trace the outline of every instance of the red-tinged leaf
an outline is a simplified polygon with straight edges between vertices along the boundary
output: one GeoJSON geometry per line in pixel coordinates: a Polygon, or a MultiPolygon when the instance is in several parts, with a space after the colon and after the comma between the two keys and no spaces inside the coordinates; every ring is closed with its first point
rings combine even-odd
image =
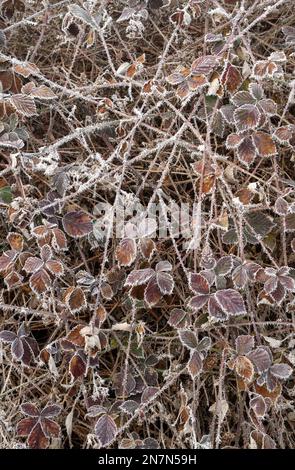
{"type": "Polygon", "coordinates": [[[198,351],[192,351],[191,354],[188,364],[188,370],[193,380],[202,372],[203,364],[203,359],[201,355],[198,351]]]}
{"type": "Polygon", "coordinates": [[[234,286],[237,288],[243,289],[246,285],[248,281],[248,275],[246,267],[242,264],[242,265],[236,267],[233,272],[232,274],[232,278],[234,286]]]}
{"type": "Polygon", "coordinates": [[[250,408],[253,409],[257,417],[262,418],[265,416],[267,408],[266,403],[263,397],[259,395],[257,395],[252,398],[251,399],[249,405],[250,403],[250,408]]]}
{"type": "Polygon", "coordinates": [[[191,298],[188,304],[188,307],[195,311],[199,310],[200,309],[206,305],[210,298],[210,294],[199,294],[201,295],[197,295],[191,298]]]}
{"type": "Polygon", "coordinates": [[[27,63],[17,64],[13,66],[13,71],[21,75],[25,78],[28,78],[31,74],[40,73],[40,70],[34,63],[28,62],[27,63]]]}
{"type": "Polygon", "coordinates": [[[264,132],[258,131],[253,134],[253,141],[259,155],[263,157],[271,156],[276,154],[277,152],[276,146],[271,137],[271,136],[264,132]]]}
{"type": "Polygon", "coordinates": [[[51,284],[51,280],[49,276],[45,270],[44,269],[40,269],[39,271],[33,273],[31,277],[29,283],[31,288],[36,295],[39,295],[45,292],[49,289],[51,284]]]}
{"type": "Polygon", "coordinates": [[[19,94],[15,94],[10,97],[10,103],[13,105],[17,112],[24,116],[29,117],[36,115],[37,115],[37,111],[34,99],[27,95],[19,94]]]}
{"type": "Polygon", "coordinates": [[[191,71],[193,75],[208,75],[212,73],[214,69],[218,62],[216,57],[212,55],[208,55],[206,56],[202,56],[193,61],[192,65],[191,66],[191,71]]]}
{"type": "Polygon", "coordinates": [[[76,313],[80,311],[85,308],[86,308],[86,300],[85,295],[83,291],[80,287],[70,287],[65,291],[64,298],[65,302],[71,313],[76,313]]]}
{"type": "Polygon", "coordinates": [[[244,355],[250,352],[254,347],[254,337],[250,335],[241,335],[236,338],[236,343],[235,341],[236,346],[236,350],[239,355],[244,355]]]}
{"type": "Polygon", "coordinates": [[[32,229],[32,234],[38,239],[42,239],[48,236],[49,235],[49,231],[48,227],[44,225],[39,225],[41,226],[37,226],[32,229]]]}
{"type": "Polygon", "coordinates": [[[189,94],[191,90],[190,89],[187,80],[185,80],[179,85],[176,91],[176,96],[177,96],[182,99],[186,98],[189,94]]]}
{"type": "Polygon", "coordinates": [[[178,329],[178,328],[182,329],[188,326],[188,322],[187,313],[183,310],[178,308],[174,308],[171,312],[169,317],[168,324],[173,327],[178,329]]]}
{"type": "Polygon", "coordinates": [[[189,74],[190,73],[189,69],[188,69],[184,67],[181,67],[177,69],[177,70],[167,77],[166,76],[166,81],[170,84],[174,85],[178,85],[184,81],[189,74]]]}
{"type": "Polygon", "coordinates": [[[254,66],[253,70],[253,74],[254,78],[261,79],[270,77],[271,78],[278,69],[277,65],[273,62],[271,62],[267,60],[261,60],[263,61],[258,61],[254,66]]]}
{"type": "Polygon", "coordinates": [[[23,237],[22,235],[14,232],[9,232],[7,236],[7,240],[10,245],[11,249],[17,251],[17,252],[21,252],[23,249],[24,242],[23,237]]]}
{"type": "Polygon", "coordinates": [[[135,239],[127,238],[122,240],[121,241],[118,247],[116,248],[115,253],[115,257],[117,261],[118,261],[120,266],[129,266],[133,263],[136,258],[137,252],[137,248],[135,239]]]}
{"type": "Polygon", "coordinates": [[[24,352],[24,348],[23,345],[22,340],[18,338],[17,338],[13,341],[11,349],[12,354],[17,360],[21,360],[23,356],[24,352]]]}
{"type": "Polygon", "coordinates": [[[187,78],[186,82],[188,86],[190,91],[197,90],[198,88],[202,88],[205,85],[207,84],[207,80],[205,76],[203,75],[199,75],[201,76],[194,76],[187,78]]]}
{"type": "Polygon", "coordinates": [[[129,396],[134,390],[136,386],[136,382],[132,374],[128,372],[127,371],[127,375],[124,371],[117,373],[114,378],[113,385],[116,392],[116,396],[120,398],[125,398],[129,396]]]}
{"type": "Polygon", "coordinates": [[[284,363],[279,363],[281,364],[275,364],[270,367],[270,373],[276,377],[276,378],[284,380],[288,379],[292,374],[292,369],[289,365],[284,363]]]}
{"type": "Polygon", "coordinates": [[[207,279],[202,275],[197,273],[192,273],[190,274],[189,285],[190,289],[196,294],[206,295],[209,294],[210,290],[209,283],[207,279]]]}
{"type": "Polygon", "coordinates": [[[210,316],[219,321],[224,321],[228,319],[228,313],[223,310],[220,305],[217,301],[214,296],[211,295],[208,302],[208,312],[210,316]]]}
{"type": "Polygon", "coordinates": [[[61,230],[57,228],[53,228],[52,231],[52,244],[53,248],[57,251],[62,251],[67,249],[67,241],[65,235],[61,230]]]}
{"type": "Polygon", "coordinates": [[[243,378],[246,382],[250,382],[253,380],[254,374],[254,367],[250,359],[245,356],[238,356],[235,360],[235,370],[238,375],[243,378]]]}
{"type": "Polygon", "coordinates": [[[230,315],[244,315],[247,313],[245,307],[243,299],[240,293],[232,289],[223,289],[215,293],[215,298],[221,307],[223,311],[230,315]]]}
{"type": "Polygon", "coordinates": [[[23,269],[28,273],[34,273],[39,270],[43,266],[43,262],[40,258],[36,257],[28,257],[26,261],[23,269]]]}
{"type": "Polygon", "coordinates": [[[161,292],[158,286],[156,276],[153,276],[149,281],[145,289],[144,294],[144,299],[150,308],[151,307],[155,305],[161,300],[162,296],[161,292]]]}
{"type": "Polygon", "coordinates": [[[295,131],[295,126],[290,126],[284,126],[279,128],[274,132],[273,136],[280,144],[287,145],[290,143],[290,138],[291,140],[294,135],[295,131]]]}
{"type": "Polygon", "coordinates": [[[28,416],[33,417],[39,417],[40,413],[38,409],[34,404],[29,403],[25,403],[20,406],[20,408],[22,413],[28,416]]]}
{"type": "Polygon", "coordinates": [[[245,137],[240,145],[239,145],[237,154],[240,161],[247,166],[249,166],[254,162],[256,155],[257,150],[253,143],[253,141],[251,137],[245,137]]]}
{"type": "Polygon", "coordinates": [[[29,435],[32,429],[33,429],[37,422],[37,419],[31,418],[25,418],[23,419],[17,423],[16,430],[16,434],[21,437],[25,437],[29,435]]]}
{"type": "Polygon", "coordinates": [[[143,239],[141,239],[139,243],[141,254],[148,260],[149,260],[154,252],[155,252],[156,248],[155,242],[151,239],[145,238],[143,239]]]}
{"type": "Polygon", "coordinates": [[[232,64],[228,63],[221,77],[221,82],[226,89],[230,94],[235,93],[242,83],[242,78],[237,68],[232,65],[232,64]]]}
{"type": "Polygon", "coordinates": [[[42,260],[45,264],[50,258],[51,260],[52,255],[52,251],[49,245],[46,244],[41,247],[40,254],[42,260]]]}
{"type": "Polygon", "coordinates": [[[244,139],[244,138],[242,135],[233,133],[228,136],[226,140],[226,147],[229,149],[233,149],[238,148],[241,143],[244,139]]]}
{"type": "Polygon", "coordinates": [[[95,433],[98,438],[100,442],[102,447],[104,447],[108,445],[115,437],[117,432],[117,427],[115,422],[113,418],[109,415],[105,414],[99,418],[95,425],[95,433]]]}
{"type": "Polygon", "coordinates": [[[174,281],[171,275],[165,272],[157,272],[156,275],[156,281],[158,285],[160,292],[164,295],[171,295],[173,291],[174,285],[174,281]]]}
{"type": "Polygon", "coordinates": [[[4,272],[13,266],[13,259],[14,257],[8,255],[6,251],[0,258],[0,272],[4,272]]]}
{"type": "Polygon", "coordinates": [[[50,419],[46,418],[42,418],[42,428],[46,437],[53,437],[57,438],[60,436],[61,430],[60,426],[57,423],[50,419]]]}
{"type": "Polygon", "coordinates": [[[70,236],[74,238],[78,238],[82,237],[91,233],[93,229],[93,226],[90,218],[87,214],[82,211],[73,211],[68,213],[62,218],[63,227],[66,233],[70,236]]]}
{"type": "Polygon", "coordinates": [[[134,400],[127,400],[121,404],[119,408],[124,412],[132,416],[138,408],[139,407],[139,403],[134,400]]]}
{"type": "Polygon", "coordinates": [[[52,405],[47,405],[41,412],[41,417],[44,418],[51,418],[59,415],[62,409],[62,407],[58,405],[54,404],[50,404],[52,405]]]}
{"type": "Polygon", "coordinates": [[[37,423],[32,430],[28,438],[28,443],[30,448],[39,449],[45,449],[48,447],[49,443],[49,439],[45,436],[44,432],[40,423],[37,423]]]}
{"type": "Polygon", "coordinates": [[[57,98],[57,95],[48,87],[44,85],[42,85],[38,87],[34,87],[31,91],[30,95],[36,98],[42,99],[49,100],[56,98],[57,98]]]}
{"type": "Polygon", "coordinates": [[[7,330],[2,330],[4,331],[0,332],[0,340],[6,343],[13,343],[13,342],[16,338],[16,334],[12,332],[7,330]]]}
{"type": "Polygon", "coordinates": [[[234,117],[235,121],[238,131],[243,131],[251,129],[255,129],[258,126],[260,118],[260,113],[258,109],[255,105],[250,104],[246,104],[236,109],[234,113],[234,117]]]}
{"type": "Polygon", "coordinates": [[[255,366],[258,372],[261,373],[268,369],[271,365],[272,359],[267,349],[261,346],[247,354],[248,357],[255,366]]]}
{"type": "Polygon", "coordinates": [[[231,99],[231,100],[234,104],[234,105],[238,107],[247,104],[255,104],[256,100],[249,91],[238,91],[231,99]]]}
{"type": "Polygon", "coordinates": [[[93,405],[88,408],[87,413],[85,416],[87,417],[94,418],[106,413],[106,408],[100,405],[93,405]]]}
{"type": "Polygon", "coordinates": [[[64,274],[64,270],[63,266],[61,262],[57,260],[48,260],[45,266],[49,270],[51,274],[58,276],[62,276],[64,274]]]}
{"type": "Polygon", "coordinates": [[[269,295],[274,301],[277,305],[280,305],[285,298],[286,296],[286,291],[284,287],[281,283],[282,282],[278,282],[276,288],[267,294],[269,294],[269,295]]]}
{"type": "Polygon", "coordinates": [[[71,359],[69,365],[69,370],[74,380],[75,380],[82,376],[86,373],[86,364],[79,354],[75,354],[71,359]]]}
{"type": "Polygon", "coordinates": [[[133,271],[129,274],[126,280],[125,285],[130,286],[134,286],[141,285],[147,283],[150,278],[154,275],[154,270],[150,268],[145,268],[147,269],[142,269],[133,271]]]}
{"type": "Polygon", "coordinates": [[[85,337],[81,335],[81,330],[86,326],[83,324],[81,324],[76,326],[67,334],[66,339],[66,340],[70,342],[74,345],[79,347],[84,348],[85,344],[85,337]]]}
{"type": "Polygon", "coordinates": [[[196,349],[198,346],[198,341],[196,336],[194,332],[190,330],[186,329],[182,330],[179,330],[178,333],[181,343],[186,347],[190,349],[196,349]]]}
{"type": "Polygon", "coordinates": [[[23,280],[23,276],[22,276],[15,271],[12,272],[6,276],[5,275],[4,281],[8,289],[8,290],[12,289],[21,285],[23,280]]]}
{"type": "Polygon", "coordinates": [[[267,115],[271,116],[277,113],[277,106],[275,102],[273,100],[269,99],[261,99],[259,103],[259,108],[263,110],[267,115]]]}

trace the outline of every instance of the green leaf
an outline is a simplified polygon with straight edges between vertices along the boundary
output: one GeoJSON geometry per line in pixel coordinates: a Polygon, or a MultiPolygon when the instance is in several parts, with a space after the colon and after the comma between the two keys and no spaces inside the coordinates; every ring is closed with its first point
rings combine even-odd
{"type": "Polygon", "coordinates": [[[11,190],[12,189],[8,186],[6,186],[0,189],[0,202],[7,204],[9,204],[12,202],[13,198],[11,190]]]}

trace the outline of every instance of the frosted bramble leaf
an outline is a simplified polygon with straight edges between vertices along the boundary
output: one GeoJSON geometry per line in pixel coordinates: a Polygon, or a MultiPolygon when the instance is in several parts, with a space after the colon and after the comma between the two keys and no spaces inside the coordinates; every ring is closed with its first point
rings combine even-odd
{"type": "Polygon", "coordinates": [[[24,352],[23,342],[22,342],[20,338],[16,337],[12,344],[11,351],[12,355],[18,360],[21,360],[23,356],[24,352]]]}
{"type": "Polygon", "coordinates": [[[204,351],[208,351],[211,348],[212,342],[210,337],[205,337],[198,343],[197,350],[200,352],[204,351]]]}
{"type": "Polygon", "coordinates": [[[262,99],[261,101],[260,99],[259,106],[260,110],[262,109],[267,115],[271,116],[277,113],[277,106],[275,102],[273,100],[269,99],[262,99]]]}
{"type": "Polygon", "coordinates": [[[282,197],[278,197],[276,201],[274,207],[274,211],[279,215],[283,215],[281,216],[287,215],[287,214],[289,211],[289,206],[286,200],[282,197]]]}
{"type": "Polygon", "coordinates": [[[39,415],[40,413],[38,409],[34,404],[30,403],[26,402],[28,403],[23,403],[20,407],[22,413],[28,416],[33,417],[39,417],[39,415]]]}
{"type": "Polygon", "coordinates": [[[42,260],[45,264],[52,256],[52,251],[49,245],[45,245],[41,247],[40,254],[42,260]]]}
{"type": "Polygon", "coordinates": [[[34,273],[40,269],[43,265],[43,261],[40,258],[36,257],[28,257],[26,261],[23,269],[28,273],[34,273]]]}
{"type": "Polygon", "coordinates": [[[225,276],[227,275],[232,271],[233,267],[233,257],[231,256],[225,256],[223,257],[222,257],[218,260],[216,265],[214,269],[216,275],[219,276],[225,276]]]}
{"type": "Polygon", "coordinates": [[[166,76],[166,81],[170,84],[174,85],[182,83],[190,73],[189,69],[188,69],[184,67],[180,67],[176,69],[176,71],[167,77],[166,76]]]}
{"type": "Polygon", "coordinates": [[[64,268],[61,262],[57,260],[48,260],[45,265],[46,269],[52,274],[58,276],[62,276],[64,273],[64,268]]]}
{"type": "Polygon", "coordinates": [[[272,358],[271,357],[269,351],[265,348],[261,346],[250,352],[246,356],[252,361],[256,368],[259,373],[261,373],[268,369],[271,365],[272,358]]]}
{"type": "Polygon", "coordinates": [[[136,241],[132,238],[126,238],[122,240],[121,240],[120,244],[117,247],[115,251],[115,257],[117,261],[118,261],[120,266],[130,266],[134,261],[136,259],[137,251],[136,241]]]}
{"type": "Polygon", "coordinates": [[[223,105],[219,110],[221,114],[225,121],[229,124],[234,124],[234,120],[233,115],[235,108],[234,106],[229,104],[230,105],[223,105]]]}
{"type": "Polygon", "coordinates": [[[95,28],[97,27],[95,22],[90,14],[83,8],[76,4],[72,4],[68,6],[69,12],[75,17],[81,20],[88,25],[95,28]]]}
{"type": "Polygon", "coordinates": [[[267,408],[266,403],[263,397],[259,395],[254,395],[256,396],[252,397],[249,404],[250,404],[250,408],[253,409],[257,417],[262,418],[265,416],[267,408]]]}
{"type": "Polygon", "coordinates": [[[268,60],[262,60],[255,63],[253,70],[253,75],[255,78],[260,80],[264,78],[272,78],[274,74],[278,70],[278,66],[273,62],[268,60]]]}
{"type": "Polygon", "coordinates": [[[66,339],[68,341],[74,345],[79,347],[84,348],[85,344],[85,337],[81,335],[81,330],[86,326],[82,324],[76,326],[67,334],[66,339]]]}
{"type": "Polygon", "coordinates": [[[67,213],[62,220],[63,227],[66,233],[70,236],[74,238],[79,238],[84,236],[92,232],[93,226],[90,218],[87,214],[82,211],[73,211],[67,213]]]}
{"type": "Polygon", "coordinates": [[[19,94],[15,94],[10,97],[10,103],[13,105],[17,112],[24,116],[29,117],[36,115],[37,115],[37,111],[34,99],[26,95],[19,94]]]}
{"type": "Polygon", "coordinates": [[[190,349],[196,349],[198,346],[198,341],[196,336],[195,333],[190,330],[186,329],[182,330],[179,330],[178,333],[181,343],[186,347],[190,349]]]}
{"type": "Polygon", "coordinates": [[[295,214],[293,213],[289,214],[285,217],[285,223],[286,231],[289,232],[294,232],[295,230],[295,214]]]}
{"type": "Polygon", "coordinates": [[[0,272],[4,272],[8,269],[12,267],[14,263],[13,264],[15,257],[15,252],[5,252],[0,258],[0,272]]]}
{"type": "Polygon", "coordinates": [[[45,270],[44,269],[40,269],[32,274],[32,275],[29,282],[31,288],[36,295],[40,295],[48,290],[51,284],[51,281],[49,276],[45,270]]]}
{"type": "Polygon", "coordinates": [[[57,98],[57,95],[48,87],[44,85],[40,85],[42,86],[36,87],[30,92],[31,96],[41,99],[49,100],[57,98]]]}
{"type": "Polygon", "coordinates": [[[235,341],[236,346],[236,350],[239,355],[244,355],[250,352],[254,347],[254,337],[250,335],[241,335],[236,338],[236,343],[235,341]]]}
{"type": "Polygon", "coordinates": [[[200,309],[205,306],[210,298],[210,295],[208,294],[199,294],[201,295],[197,295],[191,298],[188,304],[188,307],[195,311],[199,310],[200,309]]]}
{"type": "Polygon", "coordinates": [[[263,99],[264,97],[264,91],[261,85],[257,83],[250,83],[249,87],[249,91],[252,96],[254,99],[259,101],[263,99]]]}
{"type": "Polygon", "coordinates": [[[9,232],[7,236],[7,240],[10,245],[11,249],[17,251],[17,252],[21,252],[23,249],[24,240],[22,235],[15,232],[9,232]]]}
{"type": "Polygon", "coordinates": [[[46,418],[51,418],[59,415],[62,409],[62,407],[58,405],[54,404],[49,405],[45,406],[41,412],[41,417],[46,418]]]}
{"type": "Polygon", "coordinates": [[[232,289],[223,289],[215,293],[215,298],[221,307],[224,312],[230,315],[244,315],[247,313],[245,307],[243,299],[240,293],[232,289]]]}
{"type": "Polygon", "coordinates": [[[192,378],[193,379],[194,379],[201,373],[203,366],[203,359],[199,352],[197,351],[191,351],[190,360],[189,358],[188,366],[188,370],[192,378]]]}
{"type": "Polygon", "coordinates": [[[157,272],[156,275],[156,281],[160,291],[163,295],[169,295],[172,293],[174,286],[174,281],[171,275],[165,272],[157,272]]]}
{"type": "Polygon", "coordinates": [[[12,332],[7,330],[2,330],[4,331],[0,332],[0,341],[11,344],[16,338],[16,334],[12,332]]]}
{"type": "Polygon", "coordinates": [[[208,55],[206,56],[202,56],[193,61],[192,65],[191,66],[191,71],[193,75],[207,75],[211,74],[218,62],[216,57],[212,55],[208,55]]]}
{"type": "Polygon", "coordinates": [[[161,300],[162,296],[161,292],[158,286],[156,275],[154,275],[154,276],[150,278],[144,292],[144,299],[150,308],[151,307],[155,305],[161,300]]]}
{"type": "Polygon", "coordinates": [[[86,372],[86,363],[83,357],[78,353],[77,353],[72,356],[72,357],[69,364],[69,370],[74,381],[80,377],[84,376],[86,372]]]}
{"type": "Polygon", "coordinates": [[[154,270],[150,268],[145,268],[147,269],[142,269],[133,271],[129,274],[125,282],[125,285],[130,286],[134,286],[141,285],[147,283],[150,278],[154,275],[154,270]]]}
{"type": "Polygon", "coordinates": [[[243,131],[247,130],[254,129],[258,126],[260,118],[260,113],[258,109],[255,105],[249,104],[245,104],[235,110],[234,115],[235,123],[238,130],[239,131],[243,131]]]}
{"type": "Polygon", "coordinates": [[[170,316],[168,322],[169,325],[175,328],[179,328],[182,329],[188,326],[188,320],[186,312],[181,309],[177,308],[175,308],[171,311],[170,316]]]}
{"type": "Polygon", "coordinates": [[[219,303],[214,296],[212,296],[209,298],[208,305],[208,312],[210,316],[219,321],[224,321],[228,319],[228,313],[222,308],[221,307],[219,303]]]}
{"type": "Polygon", "coordinates": [[[252,164],[255,159],[257,151],[253,143],[253,141],[251,137],[245,137],[240,145],[239,144],[237,155],[240,162],[244,164],[248,167],[252,164]]]}
{"type": "Polygon", "coordinates": [[[105,414],[107,410],[104,406],[98,405],[93,405],[88,408],[87,413],[85,416],[87,417],[94,418],[100,416],[101,414],[105,414]]]}
{"type": "Polygon", "coordinates": [[[229,149],[236,148],[240,145],[244,138],[244,137],[238,134],[234,134],[234,133],[228,136],[226,140],[226,147],[229,149]]]}
{"type": "Polygon", "coordinates": [[[14,72],[15,72],[21,75],[25,78],[28,78],[31,74],[40,73],[40,71],[38,67],[33,63],[27,62],[28,63],[18,64],[14,65],[13,68],[14,72]]]}
{"type": "Polygon", "coordinates": [[[273,61],[277,63],[283,63],[287,61],[286,56],[284,52],[282,51],[275,51],[271,53],[268,58],[270,60],[268,61],[273,61]]]}
{"type": "Polygon", "coordinates": [[[52,228],[52,244],[53,248],[57,251],[62,251],[67,249],[67,241],[64,233],[58,228],[52,228]]]}
{"type": "Polygon", "coordinates": [[[295,133],[295,126],[290,125],[288,126],[283,126],[277,129],[276,130],[273,135],[274,138],[281,144],[285,145],[289,145],[291,140],[295,133]]]}
{"type": "Polygon", "coordinates": [[[136,386],[136,382],[132,374],[127,372],[127,374],[123,371],[116,374],[113,381],[113,386],[116,392],[116,396],[120,398],[124,397],[125,398],[129,396],[134,390],[136,386]]]}
{"type": "Polygon", "coordinates": [[[85,295],[83,291],[80,287],[70,287],[65,291],[64,298],[66,305],[72,313],[76,313],[80,311],[85,308],[86,308],[86,300],[85,295]]]}
{"type": "Polygon", "coordinates": [[[246,91],[240,91],[233,95],[233,97],[231,99],[235,106],[239,107],[240,106],[247,104],[255,104],[256,100],[255,99],[250,92],[246,91]]]}
{"type": "Polygon", "coordinates": [[[141,398],[141,402],[144,403],[148,402],[149,401],[158,393],[160,389],[158,387],[150,386],[148,387],[146,387],[142,394],[141,398]]]}
{"type": "Polygon", "coordinates": [[[286,37],[285,39],[287,43],[291,45],[295,45],[295,27],[291,26],[286,26],[281,29],[286,37]]]}
{"type": "Polygon", "coordinates": [[[139,403],[134,400],[128,400],[124,402],[118,407],[122,410],[122,411],[132,416],[138,408],[139,407],[139,403]]]}
{"type": "Polygon", "coordinates": [[[155,272],[161,272],[168,271],[168,272],[172,270],[172,266],[170,262],[166,261],[159,261],[156,266],[155,270],[157,271],[155,272]]]}
{"type": "Polygon", "coordinates": [[[245,220],[250,226],[253,230],[256,236],[257,235],[258,235],[263,238],[264,237],[273,229],[274,225],[271,218],[262,212],[258,211],[253,211],[255,212],[250,212],[244,215],[245,219],[245,220]]]}
{"type": "Polygon", "coordinates": [[[253,380],[254,374],[254,367],[251,361],[247,356],[241,355],[242,356],[238,356],[235,360],[235,370],[238,375],[243,378],[246,382],[250,382],[253,380]]]}
{"type": "Polygon", "coordinates": [[[221,82],[225,88],[230,94],[235,93],[242,83],[242,78],[237,68],[232,65],[232,64],[228,63],[221,77],[221,82]]]}
{"type": "Polygon", "coordinates": [[[271,137],[271,136],[264,132],[258,131],[253,134],[253,141],[259,155],[263,157],[275,155],[277,152],[276,146],[271,137]]]}
{"type": "Polygon", "coordinates": [[[156,250],[156,246],[154,241],[152,239],[146,238],[144,238],[140,240],[139,243],[140,250],[143,256],[148,260],[150,259],[153,254],[156,250]]]}
{"type": "Polygon", "coordinates": [[[190,273],[189,286],[192,291],[197,294],[209,294],[210,289],[208,280],[203,276],[201,274],[195,273],[190,273]]]}
{"type": "Polygon", "coordinates": [[[270,370],[271,374],[275,376],[276,378],[284,380],[288,379],[292,374],[292,369],[289,365],[284,363],[279,363],[281,364],[275,364],[270,367],[270,370]]]}

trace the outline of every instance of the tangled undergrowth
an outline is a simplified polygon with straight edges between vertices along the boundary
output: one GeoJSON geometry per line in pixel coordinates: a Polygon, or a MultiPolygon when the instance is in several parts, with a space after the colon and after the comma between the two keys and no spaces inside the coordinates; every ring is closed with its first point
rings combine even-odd
{"type": "Polygon", "coordinates": [[[295,192],[294,169],[295,121],[295,17],[293,0],[65,0],[61,1],[3,0],[0,4],[0,62],[1,102],[0,147],[1,271],[0,328],[0,448],[70,448],[290,448],[294,447],[294,382],[291,372],[295,363],[294,313],[295,309],[295,192]],[[124,224],[115,223],[124,213],[124,224]]]}

